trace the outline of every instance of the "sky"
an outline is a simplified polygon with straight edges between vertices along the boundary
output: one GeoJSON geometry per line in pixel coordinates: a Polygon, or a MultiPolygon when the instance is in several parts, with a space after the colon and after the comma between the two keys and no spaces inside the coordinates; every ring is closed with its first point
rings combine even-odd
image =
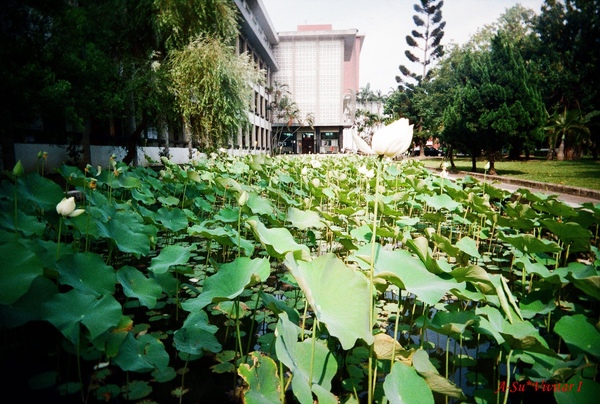
{"type": "MultiPolygon", "coordinates": [[[[399,65],[403,64],[411,68],[404,52],[409,49],[404,38],[416,27],[412,19],[415,13],[413,6],[419,0],[262,0],[276,32],[295,31],[298,25],[313,24],[331,24],[333,29],[358,29],[359,34],[366,34],[360,57],[360,87],[364,88],[369,83],[372,91],[380,90],[384,95],[397,87],[395,77],[400,74],[399,65]]],[[[494,23],[506,9],[518,4],[531,9],[539,14],[543,0],[445,0],[442,9],[443,21],[446,21],[445,34],[441,44],[446,45],[450,43],[463,44],[484,25],[494,23]]]]}

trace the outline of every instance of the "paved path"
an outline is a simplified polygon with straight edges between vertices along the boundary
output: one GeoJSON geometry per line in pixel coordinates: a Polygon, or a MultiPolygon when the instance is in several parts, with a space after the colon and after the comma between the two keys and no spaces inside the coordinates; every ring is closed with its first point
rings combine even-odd
{"type": "MultiPolygon", "coordinates": [[[[557,195],[558,199],[572,206],[580,205],[587,202],[591,202],[595,205],[600,203],[600,191],[583,188],[543,183],[500,176],[494,176],[486,175],[485,181],[491,183],[498,188],[513,192],[521,188],[527,188],[534,192],[539,192],[548,194],[557,195]]],[[[478,173],[464,172],[450,173],[448,178],[453,179],[461,178],[468,175],[482,181],[484,180],[484,176],[478,173]]],[[[430,169],[435,172],[439,172],[439,169],[430,169]]]]}

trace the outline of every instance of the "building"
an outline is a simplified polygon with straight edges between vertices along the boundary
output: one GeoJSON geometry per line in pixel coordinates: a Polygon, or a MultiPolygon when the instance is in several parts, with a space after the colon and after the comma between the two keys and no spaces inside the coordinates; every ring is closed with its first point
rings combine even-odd
{"type": "Polygon", "coordinates": [[[273,73],[272,81],[287,85],[292,98],[299,108],[301,119],[311,114],[313,118],[312,126],[305,119],[288,122],[274,122],[275,126],[284,127],[277,146],[285,152],[302,154],[319,153],[339,153],[344,147],[344,137],[349,138],[348,129],[353,125],[356,99],[356,95],[359,89],[359,69],[360,53],[364,37],[355,29],[333,30],[331,25],[300,25],[296,32],[282,32],[278,33],[279,41],[273,52],[280,68],[273,73]]]}
{"type": "Polygon", "coordinates": [[[270,152],[271,148],[271,121],[269,112],[270,96],[267,90],[272,84],[272,76],[278,69],[274,48],[278,42],[277,35],[261,0],[233,0],[240,11],[240,34],[238,38],[238,50],[239,54],[246,52],[252,57],[257,67],[264,72],[265,79],[263,84],[252,83],[254,91],[254,98],[252,108],[247,114],[251,125],[246,130],[240,131],[232,146],[234,149],[270,152]]]}

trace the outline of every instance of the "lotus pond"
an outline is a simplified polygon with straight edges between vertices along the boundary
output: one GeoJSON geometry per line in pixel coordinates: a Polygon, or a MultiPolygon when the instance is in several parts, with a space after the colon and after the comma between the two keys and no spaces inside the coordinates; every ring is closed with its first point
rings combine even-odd
{"type": "Polygon", "coordinates": [[[418,161],[394,161],[360,156],[271,158],[261,155],[238,157],[216,154],[183,167],[164,160],[160,170],[126,166],[111,160],[102,168],[61,166],[60,181],[52,181],[39,173],[24,174],[14,169],[0,185],[0,323],[2,327],[2,393],[7,402],[133,402],[358,403],[363,402],[394,403],[519,402],[595,403],[600,391],[598,364],[600,357],[599,304],[600,295],[599,250],[600,204],[570,207],[549,196],[522,189],[513,194],[469,177],[453,182],[428,172],[418,161]],[[72,217],[56,208],[68,191],[84,214],[72,217]]]}

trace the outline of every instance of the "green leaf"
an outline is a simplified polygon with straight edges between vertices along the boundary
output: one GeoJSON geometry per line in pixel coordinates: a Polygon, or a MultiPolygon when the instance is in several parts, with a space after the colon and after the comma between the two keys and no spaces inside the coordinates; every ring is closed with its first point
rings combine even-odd
{"type": "Polygon", "coordinates": [[[554,332],[564,339],[569,348],[574,355],[580,352],[586,352],[600,359],[600,333],[594,324],[593,320],[589,319],[582,314],[578,314],[571,316],[564,316],[557,322],[554,328],[554,332]]]}
{"type": "MultiPolygon", "coordinates": [[[[420,300],[430,305],[435,305],[451,289],[462,286],[451,276],[443,272],[436,274],[429,272],[421,260],[413,256],[407,250],[397,250],[391,251],[385,250],[378,244],[376,244],[375,255],[376,259],[374,265],[376,275],[391,282],[401,288],[418,296],[420,300]]],[[[371,258],[371,245],[365,245],[354,254],[359,264],[364,269],[368,269],[371,258]]]]}
{"type": "Polygon", "coordinates": [[[56,264],[59,274],[59,282],[64,285],[69,285],[78,290],[84,293],[99,296],[107,294],[113,294],[115,288],[116,278],[114,269],[110,266],[107,266],[101,256],[90,252],[84,253],[77,253],[70,255],[65,255],[60,258],[56,264]]]}
{"type": "Polygon", "coordinates": [[[343,348],[347,350],[354,346],[357,339],[362,339],[368,344],[373,343],[373,337],[369,325],[369,300],[371,295],[369,285],[364,275],[349,268],[338,258],[334,254],[330,253],[318,257],[311,262],[297,261],[289,253],[284,263],[291,272],[304,293],[318,320],[326,325],[330,334],[338,338],[343,348]]]}
{"type": "Polygon", "coordinates": [[[385,395],[391,404],[430,404],[435,403],[431,389],[422,377],[421,378],[415,369],[397,361],[392,367],[391,371],[385,378],[383,385],[385,395]]]}
{"type": "Polygon", "coordinates": [[[159,274],[167,272],[171,266],[180,265],[185,265],[189,260],[191,255],[190,254],[191,250],[195,248],[195,246],[186,247],[178,245],[169,245],[162,249],[159,255],[151,260],[151,264],[148,269],[154,273],[159,274]]]}
{"type": "MultiPolygon", "coordinates": [[[[598,300],[600,300],[600,276],[596,275],[591,276],[587,276],[584,272],[588,271],[575,271],[566,276],[571,280],[576,287],[588,295],[593,297],[598,300]]],[[[589,266],[590,272],[593,272],[593,267],[589,266]]]]}
{"type": "Polygon", "coordinates": [[[105,295],[100,298],[89,294],[85,294],[76,289],[69,291],[70,292],[55,295],[48,301],[44,303],[46,313],[46,319],[61,331],[65,337],[76,345],[80,336],[80,324],[85,325],[89,329],[91,338],[94,339],[102,333],[119,324],[122,316],[122,310],[121,306],[112,295],[105,295]]]}
{"type": "Polygon", "coordinates": [[[316,341],[306,340],[298,343],[298,327],[289,321],[286,314],[282,313],[277,324],[276,333],[277,337],[275,346],[278,359],[293,372],[292,383],[292,389],[296,397],[301,404],[313,404],[312,391],[316,394],[320,403],[337,403],[336,398],[330,393],[331,387],[331,382],[337,371],[337,363],[333,355],[322,341],[316,341]]]}
{"type": "Polygon", "coordinates": [[[238,257],[233,262],[224,264],[219,269],[216,274],[211,276],[205,280],[202,292],[197,298],[188,300],[182,304],[183,309],[189,311],[200,310],[212,302],[217,301],[232,299],[238,296],[244,291],[245,287],[254,282],[264,282],[270,274],[270,265],[268,259],[264,258],[258,259],[252,259],[245,257],[238,257]]]}
{"type": "Polygon", "coordinates": [[[144,334],[136,338],[130,331],[126,337],[119,350],[119,354],[114,359],[114,363],[118,365],[123,371],[144,372],[149,372],[155,370],[163,370],[167,368],[169,363],[169,356],[164,347],[162,342],[150,334],[144,334]]]}
{"type": "Polygon", "coordinates": [[[251,210],[253,214],[258,215],[272,216],[274,214],[275,210],[270,200],[266,198],[261,196],[254,192],[249,193],[249,198],[247,202],[247,205],[251,210]]]}
{"type": "Polygon", "coordinates": [[[457,247],[462,251],[467,254],[475,258],[481,259],[481,256],[476,245],[475,240],[474,240],[469,237],[463,237],[454,245],[457,247]]]}
{"type": "Polygon", "coordinates": [[[20,243],[16,241],[12,241],[8,243],[0,246],[0,256],[3,260],[2,269],[0,272],[0,303],[9,305],[15,302],[27,292],[35,278],[43,274],[42,264],[36,254],[28,249],[20,243]]]}
{"type": "Polygon", "coordinates": [[[310,251],[307,246],[296,243],[291,234],[286,228],[274,228],[270,229],[266,228],[258,218],[253,217],[246,221],[248,222],[256,237],[271,256],[278,258],[284,258],[288,252],[298,253],[303,259],[310,260],[310,251]]]}
{"type": "Polygon", "coordinates": [[[159,202],[166,206],[176,206],[179,204],[180,200],[177,198],[173,196],[171,196],[165,197],[161,196],[157,198],[159,202]]]}
{"type": "Polygon", "coordinates": [[[498,238],[501,240],[507,242],[520,251],[525,254],[548,253],[562,252],[562,248],[555,242],[550,240],[537,238],[537,237],[531,234],[506,235],[502,232],[498,232],[498,238]]]}
{"type": "Polygon", "coordinates": [[[318,212],[312,211],[306,211],[298,209],[294,207],[290,207],[287,212],[286,221],[291,222],[291,225],[301,230],[304,230],[308,228],[322,228],[325,226],[318,212]]]}
{"type": "Polygon", "coordinates": [[[427,322],[427,326],[440,334],[457,337],[459,335],[464,333],[468,326],[476,322],[480,318],[471,311],[459,311],[453,312],[441,311],[437,311],[431,321],[427,322]]]}
{"type": "Polygon", "coordinates": [[[106,222],[96,220],[95,222],[98,227],[99,235],[113,240],[120,251],[127,253],[131,253],[138,256],[143,256],[148,255],[150,248],[150,240],[146,233],[141,216],[132,210],[126,211],[117,211],[113,217],[109,217],[106,222]]]}
{"type": "Polygon", "coordinates": [[[429,206],[438,211],[444,209],[445,209],[451,212],[461,207],[461,204],[453,200],[449,195],[445,194],[437,194],[433,196],[425,196],[423,199],[429,206]]]}
{"type": "Polygon", "coordinates": [[[418,374],[424,378],[432,391],[454,398],[461,400],[466,400],[466,397],[463,392],[462,389],[448,379],[441,376],[435,367],[430,361],[428,353],[422,349],[418,349],[412,356],[413,365],[418,374]]]}
{"type": "Polygon", "coordinates": [[[129,400],[133,401],[134,400],[138,400],[147,396],[152,392],[152,388],[148,382],[136,380],[137,381],[132,381],[127,384],[122,388],[122,392],[124,396],[129,400]]]}
{"type": "Polygon", "coordinates": [[[214,335],[219,328],[208,323],[208,316],[203,310],[189,314],[181,328],[175,332],[173,341],[175,347],[178,351],[193,355],[202,355],[204,349],[215,353],[221,351],[222,347],[214,335]]]}
{"type": "Polygon", "coordinates": [[[165,228],[174,232],[177,232],[184,229],[188,228],[188,222],[187,217],[181,209],[177,208],[171,208],[161,207],[156,213],[155,220],[162,224],[165,228]]]}
{"type": "Polygon", "coordinates": [[[133,267],[129,266],[124,266],[117,271],[117,280],[121,285],[123,289],[123,292],[127,297],[140,299],[139,300],[141,304],[151,309],[155,306],[162,293],[162,287],[153,279],[147,278],[144,274],[133,267]]]}
{"type": "Polygon", "coordinates": [[[17,188],[19,202],[35,203],[41,210],[50,211],[54,209],[64,196],[63,190],[61,188],[57,183],[36,173],[30,173],[21,179],[17,188]]]}
{"type": "Polygon", "coordinates": [[[251,404],[265,404],[269,403],[276,404],[280,404],[280,387],[276,363],[271,358],[264,356],[259,352],[251,352],[248,358],[252,360],[252,365],[245,363],[239,365],[238,372],[248,386],[244,393],[244,403],[251,404]]]}
{"type": "Polygon", "coordinates": [[[591,379],[582,378],[581,372],[571,378],[565,383],[562,384],[563,387],[566,386],[570,387],[569,391],[555,391],[554,394],[557,404],[596,404],[598,399],[600,396],[600,383],[599,383],[591,379]]]}

